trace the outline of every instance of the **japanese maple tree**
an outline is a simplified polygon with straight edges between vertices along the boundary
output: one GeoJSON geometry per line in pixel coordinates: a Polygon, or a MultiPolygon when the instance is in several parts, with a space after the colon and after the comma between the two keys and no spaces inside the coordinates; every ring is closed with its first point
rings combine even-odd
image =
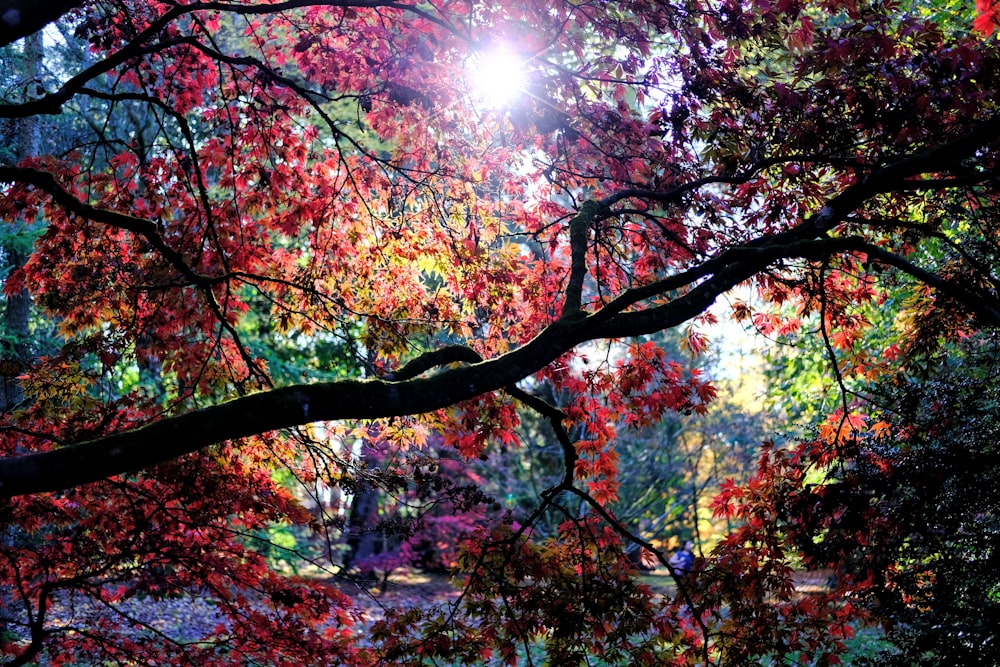
{"type": "MultiPolygon", "coordinates": [[[[1000,58],[985,5],[958,27],[895,2],[730,0],[338,2],[62,2],[46,4],[0,1],[0,41],[8,44],[57,20],[48,42],[78,45],[83,55],[6,89],[0,116],[15,123],[60,119],[77,127],[70,140],[40,137],[37,151],[0,164],[0,218],[38,230],[29,254],[4,280],[6,295],[29,294],[37,316],[59,327],[56,351],[28,350],[4,369],[24,396],[0,421],[0,574],[5,664],[53,663],[422,664],[432,660],[526,662],[542,650],[550,663],[750,664],[764,655],[834,664],[856,611],[833,595],[802,599],[792,591],[789,562],[813,528],[786,503],[803,492],[808,472],[850,460],[859,431],[872,427],[847,388],[851,377],[877,378],[901,358],[866,344],[867,309],[902,291],[910,297],[893,335],[902,342],[916,327],[946,339],[1000,324],[995,257],[1000,58]],[[737,285],[752,285],[758,298],[733,304],[732,315],[770,334],[820,336],[844,402],[809,444],[793,449],[767,445],[750,485],[728,485],[715,508],[742,523],[693,578],[677,576],[677,597],[659,597],[637,580],[626,546],[666,565],[666,555],[628,531],[609,509],[619,490],[615,432],[654,423],[670,412],[703,412],[716,393],[702,374],[672,363],[650,334],[710,319],[709,307],[737,285]],[[374,625],[331,583],[287,575],[271,567],[253,540],[266,526],[287,523],[331,532],[338,522],[311,514],[281,478],[314,488],[394,487],[421,474],[420,449],[435,436],[468,461],[516,443],[521,408],[549,420],[564,472],[520,521],[492,498],[462,497],[462,509],[479,517],[455,559],[464,593],[450,608],[391,611],[374,625]],[[136,597],[213,599],[218,622],[194,637],[175,635],[131,611],[136,597]],[[498,53],[518,88],[499,96],[500,76],[480,77],[498,53]],[[584,343],[613,340],[616,354],[584,361],[584,343]],[[555,511],[566,518],[553,535],[536,531],[537,518],[555,511]],[[377,475],[359,463],[371,449],[391,450],[377,475]],[[535,391],[544,385],[571,398],[559,409],[535,391]]],[[[689,327],[685,346],[696,354],[707,342],[689,327]]]]}

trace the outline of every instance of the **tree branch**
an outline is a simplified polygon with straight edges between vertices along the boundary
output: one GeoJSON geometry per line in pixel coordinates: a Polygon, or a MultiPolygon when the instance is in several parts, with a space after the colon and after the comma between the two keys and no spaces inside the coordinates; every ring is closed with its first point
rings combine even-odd
{"type": "Polygon", "coordinates": [[[575,472],[575,467],[578,457],[576,448],[562,422],[568,417],[564,412],[540,398],[520,389],[514,385],[510,385],[504,390],[511,396],[549,420],[551,426],[562,448],[564,456],[564,475],[560,486],[571,487],[573,483],[575,472]]]}
{"type": "MultiPolygon", "coordinates": [[[[563,483],[568,486],[572,484],[577,458],[577,451],[563,424],[567,417],[565,413],[542,399],[519,388],[513,383],[504,387],[504,391],[513,398],[548,420],[563,450],[565,471],[563,483]]],[[[404,381],[414,378],[433,367],[462,362],[473,364],[483,362],[483,358],[474,350],[466,346],[454,345],[426,353],[408,363],[400,369],[385,376],[386,380],[404,381]]]]}
{"type": "Polygon", "coordinates": [[[653,285],[628,291],[589,318],[591,324],[602,321],[591,333],[596,338],[617,338],[651,334],[687,321],[708,309],[717,297],[781,260],[797,258],[818,261],[838,253],[863,253],[887,265],[901,270],[966,307],[985,324],[1000,326],[1000,301],[996,296],[944,278],[859,237],[806,239],[785,244],[734,248],[696,268],[710,276],[690,289],[687,293],[663,305],[641,310],[625,311],[643,299],[681,288],[675,281],[668,279],[655,284],[660,288],[654,291],[653,285]]]}
{"type": "Polygon", "coordinates": [[[58,183],[53,175],[47,172],[29,168],[0,166],[0,182],[21,183],[31,185],[48,194],[55,203],[70,213],[95,222],[131,232],[141,237],[180,273],[194,285],[206,287],[212,283],[211,279],[194,271],[178,252],[165,243],[154,222],[150,220],[110,210],[95,207],[80,200],[58,183]]]}
{"type": "MultiPolygon", "coordinates": [[[[866,253],[949,295],[989,324],[1000,324],[1000,306],[996,297],[943,278],[858,237],[828,238],[825,231],[869,198],[903,186],[909,179],[923,173],[940,173],[996,139],[1000,126],[999,116],[963,138],[907,157],[880,169],[831,198],[819,212],[786,232],[759,238],[661,281],[626,291],[596,312],[586,316],[580,309],[586,270],[586,249],[590,226],[603,215],[611,214],[605,202],[587,202],[570,224],[571,268],[563,314],[526,345],[489,361],[474,361],[478,354],[447,348],[416,359],[398,372],[399,381],[375,380],[347,380],[274,389],[163,420],[141,428],[58,449],[0,460],[0,497],[59,490],[116,475],[143,469],[220,442],[318,421],[366,419],[417,414],[447,407],[487,392],[504,389],[533,374],[578,345],[589,340],[638,336],[677,326],[704,312],[718,296],[777,262],[795,258],[819,261],[838,253],[866,253]],[[472,361],[470,365],[449,368],[431,377],[419,377],[426,369],[454,361],[472,361]],[[677,291],[683,292],[666,304],[642,308],[643,301],[677,291]]],[[[141,235],[163,245],[149,221],[92,207],[77,200],[42,171],[0,167],[0,179],[26,181],[44,189],[70,211],[141,235]]],[[[165,245],[160,252],[194,281],[204,281],[165,245]]]]}
{"type": "MultiPolygon", "coordinates": [[[[148,46],[143,46],[173,21],[185,15],[201,11],[217,11],[240,15],[260,15],[280,13],[295,9],[318,6],[361,8],[387,8],[411,12],[435,21],[434,16],[417,7],[404,3],[358,0],[323,1],[319,0],[289,0],[272,4],[239,4],[224,2],[195,2],[174,7],[159,17],[128,43],[70,79],[57,91],[40,98],[19,104],[0,105],[0,117],[24,117],[37,114],[59,114],[63,104],[80,90],[85,83],[143,53],[159,51],[176,43],[172,40],[164,40],[148,46]]],[[[87,0],[53,0],[43,3],[32,0],[0,0],[0,47],[40,30],[72,10],[85,4],[87,0]]]]}
{"type": "Polygon", "coordinates": [[[95,222],[131,232],[145,239],[168,263],[201,292],[220,325],[232,338],[248,368],[260,378],[267,377],[241,340],[240,334],[226,316],[210,287],[218,281],[197,272],[185,260],[182,255],[167,244],[152,221],[107,209],[97,208],[78,199],[58,183],[51,173],[28,168],[0,166],[0,182],[19,182],[32,185],[45,192],[60,206],[70,213],[95,222]]]}
{"type": "Polygon", "coordinates": [[[667,279],[647,288],[632,289],[591,316],[558,319],[523,347],[493,359],[451,368],[427,378],[416,376],[432,367],[454,361],[470,361],[475,355],[446,348],[409,363],[400,373],[406,380],[345,380],[273,389],[159,421],[141,428],[58,449],[0,460],[0,497],[64,489],[116,475],[140,470],[221,442],[314,422],[348,419],[370,419],[425,413],[492,391],[501,390],[538,371],[572,348],[588,340],[637,336],[677,326],[704,312],[718,296],[780,260],[798,258],[817,260],[842,252],[866,252],[955,298],[990,323],[1000,324],[1000,306],[984,301],[985,296],[919,268],[856,237],[833,239],[828,238],[736,248],[684,274],[689,281],[709,275],[668,304],[642,310],[625,311],[643,300],[683,287],[674,280],[667,279]]]}
{"type": "Polygon", "coordinates": [[[85,0],[49,0],[45,2],[39,2],[35,0],[1,0],[0,5],[0,46],[5,46],[21,38],[35,33],[73,9],[85,4],[85,0]]]}
{"type": "Polygon", "coordinates": [[[566,317],[580,311],[582,304],[582,297],[583,287],[587,271],[586,258],[590,227],[599,219],[604,208],[599,202],[588,200],[583,204],[578,212],[569,223],[570,235],[571,269],[568,285],[565,290],[565,299],[562,316],[566,317]]]}

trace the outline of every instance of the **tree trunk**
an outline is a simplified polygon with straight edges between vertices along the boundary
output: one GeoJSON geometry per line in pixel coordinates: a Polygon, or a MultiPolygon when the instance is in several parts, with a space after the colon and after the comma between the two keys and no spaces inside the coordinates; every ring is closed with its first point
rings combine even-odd
{"type": "MultiPolygon", "coordinates": [[[[20,406],[24,399],[24,391],[18,378],[30,361],[29,328],[30,298],[27,289],[22,289],[16,293],[7,295],[2,321],[3,344],[0,348],[0,416],[20,406]]],[[[41,78],[42,53],[42,41],[40,32],[26,38],[22,55],[24,90],[33,90],[31,82],[41,78]]],[[[37,116],[18,120],[16,154],[17,161],[38,154],[40,146],[40,130],[37,116]]],[[[11,243],[12,237],[7,235],[8,242],[3,244],[2,251],[12,270],[21,267],[27,259],[22,244],[11,243]]],[[[0,640],[9,632],[9,621],[14,606],[8,598],[0,601],[3,614],[0,618],[0,640]]],[[[13,526],[5,526],[0,533],[0,547],[12,547],[16,537],[13,526]]],[[[21,221],[23,229],[35,221],[21,221]]],[[[7,597],[10,593],[4,590],[0,595],[7,597]]]]}
{"type": "Polygon", "coordinates": [[[359,564],[363,575],[371,575],[374,571],[365,565],[365,561],[383,551],[384,539],[377,529],[379,493],[377,487],[363,490],[358,490],[353,497],[345,530],[346,542],[348,548],[343,557],[343,564],[346,570],[359,564]]]}
{"type": "MultiPolygon", "coordinates": [[[[23,388],[17,378],[30,360],[29,329],[30,296],[25,288],[16,293],[7,295],[3,317],[4,337],[3,348],[0,352],[0,415],[18,407],[24,398],[23,388]]],[[[40,32],[25,38],[21,60],[23,67],[22,72],[24,89],[29,92],[36,87],[31,83],[42,78],[42,40],[40,32]]],[[[37,116],[18,120],[16,155],[18,160],[38,154],[40,145],[40,128],[37,116]]],[[[20,268],[27,259],[25,249],[18,244],[4,243],[3,251],[12,269],[20,268]]],[[[21,222],[26,228],[35,221],[27,220],[21,222]]]]}

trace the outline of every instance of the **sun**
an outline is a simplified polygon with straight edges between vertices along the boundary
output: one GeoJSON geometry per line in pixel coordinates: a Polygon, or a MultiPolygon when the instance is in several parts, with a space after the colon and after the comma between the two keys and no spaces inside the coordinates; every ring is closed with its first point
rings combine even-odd
{"type": "Polygon", "coordinates": [[[500,45],[476,54],[472,60],[470,70],[473,93],[477,101],[489,108],[498,109],[508,107],[524,92],[527,82],[524,58],[509,47],[500,45]]]}

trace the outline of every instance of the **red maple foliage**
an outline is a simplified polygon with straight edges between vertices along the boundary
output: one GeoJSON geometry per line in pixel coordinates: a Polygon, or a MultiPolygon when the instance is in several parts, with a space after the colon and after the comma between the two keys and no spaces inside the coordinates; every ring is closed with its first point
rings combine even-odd
{"type": "Polygon", "coordinates": [[[990,0],[976,0],[976,9],[977,15],[974,24],[974,28],[985,37],[991,36],[1000,24],[1000,5],[990,0]]]}
{"type": "MultiPolygon", "coordinates": [[[[4,98],[0,117],[28,125],[54,116],[73,130],[38,140],[35,151],[0,163],[0,219],[34,225],[38,237],[3,286],[9,296],[28,289],[40,319],[58,331],[59,342],[4,367],[23,386],[24,400],[0,420],[0,611],[5,664],[23,666],[44,655],[50,664],[427,664],[427,660],[518,663],[543,650],[551,664],[577,664],[598,655],[609,665],[752,664],[762,656],[807,656],[833,665],[859,612],[834,594],[804,598],[792,590],[790,560],[815,522],[790,509],[805,487],[805,469],[850,459],[853,432],[868,427],[849,404],[808,443],[795,450],[766,446],[751,484],[726,487],[714,507],[739,525],[692,577],[676,573],[677,596],[661,596],[639,582],[624,547],[635,541],[667,567],[666,555],[627,531],[609,509],[618,492],[615,432],[677,412],[702,412],[715,395],[710,382],[670,362],[647,336],[692,321],[737,284],[756,287],[762,306],[740,304],[733,315],[771,333],[799,332],[810,317],[838,364],[832,375],[876,377],[895,355],[873,357],[861,343],[873,324],[859,306],[887,304],[902,289],[921,316],[897,324],[952,337],[1000,321],[1000,300],[989,260],[995,241],[1000,50],[995,45],[908,12],[898,3],[827,0],[434,1],[120,2],[0,3],[5,44],[58,18],[63,42],[80,53],[4,98]],[[548,419],[563,456],[564,474],[519,522],[492,499],[463,499],[478,520],[452,558],[464,592],[450,608],[398,610],[372,625],[335,586],[281,572],[259,551],[257,535],[275,525],[334,531],[279,480],[289,473],[304,487],[362,489],[367,482],[398,488],[417,473],[405,457],[437,433],[467,461],[516,443],[520,407],[548,419]],[[179,636],[129,613],[123,600],[210,597],[219,622],[196,636],[179,636]],[[492,101],[476,73],[500,47],[521,81],[506,103],[492,101]],[[350,450],[388,448],[383,478],[365,481],[350,450]],[[590,364],[580,350],[588,341],[616,341],[622,357],[590,364]],[[572,398],[560,410],[533,391],[543,383],[572,398]],[[538,517],[553,510],[566,517],[554,535],[538,530],[538,517]],[[290,347],[304,358],[294,379],[277,366],[290,347]],[[336,368],[314,350],[335,343],[347,359],[336,368]]],[[[707,342],[692,332],[685,345],[696,354],[707,342]]]]}

